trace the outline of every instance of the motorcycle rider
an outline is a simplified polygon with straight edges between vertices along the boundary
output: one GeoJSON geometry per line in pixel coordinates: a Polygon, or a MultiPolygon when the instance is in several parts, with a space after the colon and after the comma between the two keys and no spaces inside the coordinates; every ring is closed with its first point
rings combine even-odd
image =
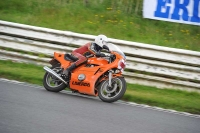
{"type": "Polygon", "coordinates": [[[69,73],[70,72],[76,68],[78,66],[83,63],[87,61],[87,60],[86,56],[92,54],[96,55],[97,57],[102,56],[103,56],[105,55],[99,52],[103,49],[103,45],[106,45],[108,41],[108,38],[104,35],[99,35],[96,37],[94,42],[90,42],[72,51],[72,57],[74,56],[77,60],[70,66],[65,70],[63,72],[67,77],[69,73]]]}

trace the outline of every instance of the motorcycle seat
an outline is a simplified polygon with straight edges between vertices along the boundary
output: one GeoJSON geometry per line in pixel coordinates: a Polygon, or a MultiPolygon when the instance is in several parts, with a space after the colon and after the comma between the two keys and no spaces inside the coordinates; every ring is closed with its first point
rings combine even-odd
{"type": "Polygon", "coordinates": [[[74,56],[70,54],[65,54],[64,59],[69,61],[74,62],[78,60],[79,59],[74,56]]]}

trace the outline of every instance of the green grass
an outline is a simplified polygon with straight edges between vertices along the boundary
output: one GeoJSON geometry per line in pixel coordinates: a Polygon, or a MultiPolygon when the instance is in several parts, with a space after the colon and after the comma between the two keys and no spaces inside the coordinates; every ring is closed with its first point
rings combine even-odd
{"type": "Polygon", "coordinates": [[[11,79],[20,81],[27,82],[35,84],[42,85],[42,81],[43,77],[45,71],[43,70],[42,66],[37,66],[32,64],[16,63],[18,62],[6,61],[0,60],[0,77],[7,78],[7,79],[11,79]]]}
{"type": "MultiPolygon", "coordinates": [[[[156,106],[169,109],[173,109],[175,110],[188,112],[198,114],[200,114],[200,93],[182,91],[178,90],[166,89],[160,89],[153,87],[146,86],[133,84],[128,84],[127,86],[127,90],[123,98],[122,99],[126,101],[130,101],[142,104],[148,104],[146,105],[156,106]]],[[[42,85],[42,82],[43,76],[45,72],[41,66],[37,66],[32,64],[16,63],[18,62],[6,61],[0,60],[0,77],[26,82],[34,84],[42,85]]]]}
{"type": "Polygon", "coordinates": [[[74,31],[74,32],[97,35],[100,34],[104,34],[111,38],[115,38],[119,39],[152,44],[157,45],[191,50],[200,51],[200,26],[190,25],[168,22],[146,19],[142,18],[142,0],[119,0],[121,1],[113,0],[96,0],[85,2],[88,0],[42,0],[28,0],[24,1],[20,0],[10,0],[8,1],[0,1],[0,19],[3,20],[37,26],[51,28],[61,30],[74,31]]]}
{"type": "Polygon", "coordinates": [[[154,87],[139,85],[132,84],[128,84],[128,89],[124,97],[123,98],[124,100],[133,101],[137,103],[145,104],[153,106],[158,106],[164,108],[173,109],[175,110],[188,112],[200,114],[200,94],[199,94],[195,92],[188,92],[179,90],[165,89],[159,89],[154,87]]]}

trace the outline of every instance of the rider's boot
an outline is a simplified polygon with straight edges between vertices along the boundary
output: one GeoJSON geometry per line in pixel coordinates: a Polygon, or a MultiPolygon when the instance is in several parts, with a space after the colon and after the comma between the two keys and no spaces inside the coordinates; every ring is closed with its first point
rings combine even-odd
{"type": "Polygon", "coordinates": [[[63,75],[64,74],[68,77],[69,76],[69,72],[70,72],[74,69],[76,68],[76,64],[74,62],[72,65],[67,68],[67,69],[63,71],[63,75]]]}

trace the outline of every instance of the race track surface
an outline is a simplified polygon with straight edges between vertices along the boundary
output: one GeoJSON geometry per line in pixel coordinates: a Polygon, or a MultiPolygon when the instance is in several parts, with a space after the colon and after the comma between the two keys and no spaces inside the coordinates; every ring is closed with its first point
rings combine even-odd
{"type": "Polygon", "coordinates": [[[0,80],[0,133],[200,133],[200,118],[190,117],[192,116],[183,115],[150,109],[137,106],[132,106],[123,102],[107,103],[103,102],[97,98],[75,95],[69,92],[65,91],[58,93],[47,92],[43,87],[22,83],[0,80]]]}

